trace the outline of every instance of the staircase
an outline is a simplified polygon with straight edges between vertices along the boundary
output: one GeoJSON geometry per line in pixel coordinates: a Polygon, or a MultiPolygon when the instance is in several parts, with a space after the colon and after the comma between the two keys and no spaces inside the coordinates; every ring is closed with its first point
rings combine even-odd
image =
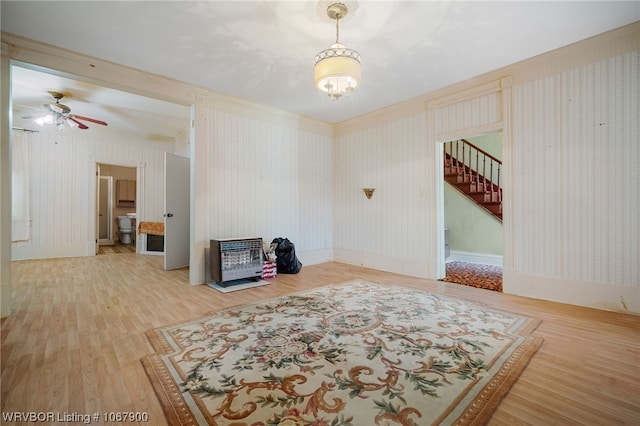
{"type": "Polygon", "coordinates": [[[444,179],[477,205],[502,222],[502,190],[500,186],[502,162],[465,139],[444,143],[444,179]]]}

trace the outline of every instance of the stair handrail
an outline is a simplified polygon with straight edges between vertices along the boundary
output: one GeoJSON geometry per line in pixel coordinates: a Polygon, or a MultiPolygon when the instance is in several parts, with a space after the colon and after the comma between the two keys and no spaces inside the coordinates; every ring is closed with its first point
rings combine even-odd
{"type": "Polygon", "coordinates": [[[483,150],[475,145],[469,141],[465,139],[460,139],[462,142],[469,145],[478,151],[486,156],[490,157],[492,160],[502,165],[502,161],[498,159],[491,154],[483,150]]]}
{"type": "Polygon", "coordinates": [[[465,139],[460,139],[444,143],[444,149],[445,159],[447,155],[456,163],[455,167],[459,170],[471,181],[475,179],[478,185],[482,184],[484,191],[490,192],[492,199],[495,192],[498,201],[502,201],[502,189],[500,183],[502,161],[465,139]],[[479,168],[479,154],[483,154],[483,169],[481,175],[479,168]],[[475,151],[476,163],[476,167],[474,170],[472,158],[473,149],[475,151]],[[460,156],[458,142],[463,142],[462,154],[460,156]],[[465,145],[469,147],[468,151],[470,157],[468,161],[465,157],[466,152],[465,145]],[[488,156],[490,171],[487,174],[486,165],[486,160],[488,156]],[[494,163],[497,163],[497,169],[495,173],[496,178],[494,180],[494,171],[493,169],[494,163]],[[453,153],[453,144],[456,143],[456,154],[453,153]],[[451,147],[447,153],[447,146],[451,147]]]}

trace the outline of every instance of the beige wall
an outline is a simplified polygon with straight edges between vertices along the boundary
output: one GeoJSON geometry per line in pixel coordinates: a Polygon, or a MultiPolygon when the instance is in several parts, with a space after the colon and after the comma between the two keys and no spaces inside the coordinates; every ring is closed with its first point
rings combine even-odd
{"type": "MultiPolygon", "coordinates": [[[[78,256],[90,256],[95,254],[96,212],[96,181],[97,163],[111,164],[111,171],[136,181],[137,170],[144,181],[138,182],[140,198],[137,202],[136,211],[140,219],[154,221],[162,218],[164,198],[164,151],[173,149],[173,142],[151,142],[105,129],[93,128],[82,133],[50,131],[42,131],[27,139],[27,143],[33,144],[30,161],[31,171],[29,179],[32,191],[31,204],[31,236],[29,240],[12,243],[12,260],[78,256]]],[[[118,230],[114,223],[113,230],[118,230]]]]}
{"type": "MultiPolygon", "coordinates": [[[[194,105],[194,130],[189,145],[192,168],[192,228],[190,280],[195,285],[204,280],[204,253],[209,237],[244,233],[291,237],[310,263],[331,259],[435,279],[442,273],[444,228],[441,142],[468,135],[504,131],[505,193],[504,250],[505,292],[539,298],[615,310],[640,312],[639,252],[640,230],[640,198],[634,183],[640,181],[638,168],[626,167],[640,162],[637,140],[639,24],[635,24],[334,126],[323,124],[177,82],[148,79],[139,72],[104,63],[85,71],[68,52],[31,45],[8,49],[16,58],[73,73],[92,73],[91,78],[133,88],[137,93],[156,93],[194,105]],[[517,195],[524,184],[538,180],[541,198],[533,207],[517,195]],[[613,176],[620,185],[613,192],[592,177],[613,176]],[[377,188],[370,201],[362,193],[363,186],[377,188]],[[593,187],[606,197],[593,199],[593,187]],[[267,205],[250,198],[258,194],[267,205]]],[[[117,147],[128,160],[141,153],[134,147],[117,147]]]]}
{"type": "Polygon", "coordinates": [[[502,161],[503,157],[502,150],[502,136],[501,132],[494,132],[487,134],[464,138],[466,139],[479,148],[483,150],[497,159],[502,161]]]}
{"type": "Polygon", "coordinates": [[[445,184],[444,193],[445,228],[449,229],[449,243],[451,252],[463,252],[467,255],[474,254],[503,256],[503,227],[501,222],[475,204],[449,184],[445,184]]]}
{"type": "Polygon", "coordinates": [[[638,193],[640,150],[638,143],[640,22],[613,31],[453,86],[337,125],[336,130],[336,259],[346,262],[433,278],[443,275],[443,242],[444,214],[439,214],[445,196],[439,186],[443,166],[439,143],[472,135],[502,131],[504,171],[504,288],[507,293],[626,312],[640,312],[640,217],[640,198],[638,193]],[[358,199],[357,195],[363,184],[380,187],[369,204],[358,199]]]}

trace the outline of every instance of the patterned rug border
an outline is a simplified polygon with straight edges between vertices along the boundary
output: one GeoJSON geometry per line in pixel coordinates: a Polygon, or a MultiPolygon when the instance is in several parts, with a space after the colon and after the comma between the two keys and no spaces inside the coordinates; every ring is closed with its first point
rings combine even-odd
{"type": "MultiPolygon", "coordinates": [[[[329,284],[309,289],[288,293],[282,295],[259,301],[246,303],[240,303],[220,310],[207,312],[191,319],[147,330],[145,333],[153,348],[162,354],[169,354],[173,349],[163,336],[162,330],[192,323],[196,321],[203,320],[215,315],[233,310],[243,306],[251,305],[257,303],[268,303],[276,300],[282,297],[289,296],[300,295],[327,288],[345,286],[354,284],[363,283],[374,285],[381,287],[403,289],[425,293],[437,294],[439,297],[460,300],[472,305],[483,306],[497,312],[514,313],[511,311],[492,307],[485,303],[454,296],[398,285],[388,284],[383,284],[378,282],[359,279],[355,279],[337,283],[329,284]]],[[[522,323],[518,328],[511,331],[515,334],[528,335],[535,331],[542,321],[542,320],[532,317],[526,315],[518,314],[520,316],[528,320],[522,323]]]]}
{"type": "MultiPolygon", "coordinates": [[[[168,423],[172,425],[200,425],[192,411],[201,407],[191,407],[183,397],[182,392],[162,357],[174,353],[175,349],[164,336],[163,330],[206,320],[215,315],[245,306],[249,306],[259,303],[268,303],[287,296],[307,294],[326,288],[347,286],[358,283],[435,294],[441,298],[460,300],[471,305],[487,307],[493,311],[514,314],[514,312],[491,307],[484,303],[448,295],[397,285],[388,285],[366,280],[356,279],[285,294],[261,301],[238,304],[218,311],[211,311],[193,319],[148,330],[145,334],[153,348],[158,352],[147,355],[140,360],[163,409],[168,423]]],[[[461,414],[454,424],[460,426],[486,424],[501,401],[517,380],[543,342],[542,338],[529,335],[542,323],[542,320],[524,315],[516,314],[524,320],[512,333],[521,336],[523,340],[496,373],[461,414]]],[[[450,414],[445,412],[442,417],[450,414]]]]}

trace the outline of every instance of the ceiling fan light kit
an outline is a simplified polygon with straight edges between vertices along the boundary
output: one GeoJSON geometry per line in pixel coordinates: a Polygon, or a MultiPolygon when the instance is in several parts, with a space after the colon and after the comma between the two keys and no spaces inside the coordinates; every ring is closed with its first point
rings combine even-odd
{"type": "Polygon", "coordinates": [[[342,3],[333,3],[328,6],[326,10],[327,16],[336,22],[336,41],[326,49],[320,52],[315,56],[314,63],[314,75],[315,87],[322,92],[326,93],[334,101],[344,96],[349,96],[360,86],[361,80],[361,65],[360,56],[358,52],[345,46],[339,42],[339,21],[345,17],[348,13],[348,7],[342,3]]]}
{"type": "MultiPolygon", "coordinates": [[[[67,106],[59,102],[64,97],[63,93],[55,91],[50,91],[51,96],[53,96],[56,101],[55,103],[46,103],[43,105],[49,112],[42,116],[34,117],[33,121],[42,127],[46,125],[55,125],[59,131],[63,131],[77,127],[84,130],[90,128],[79,120],[87,121],[102,125],[107,126],[106,122],[87,117],[71,114],[71,109],[67,106]]],[[[22,117],[28,119],[31,117],[22,117]]]]}
{"type": "Polygon", "coordinates": [[[59,131],[64,131],[78,126],[76,123],[67,118],[63,118],[61,115],[56,116],[52,114],[46,114],[48,115],[34,119],[35,123],[42,127],[48,125],[55,124],[59,131]]]}

